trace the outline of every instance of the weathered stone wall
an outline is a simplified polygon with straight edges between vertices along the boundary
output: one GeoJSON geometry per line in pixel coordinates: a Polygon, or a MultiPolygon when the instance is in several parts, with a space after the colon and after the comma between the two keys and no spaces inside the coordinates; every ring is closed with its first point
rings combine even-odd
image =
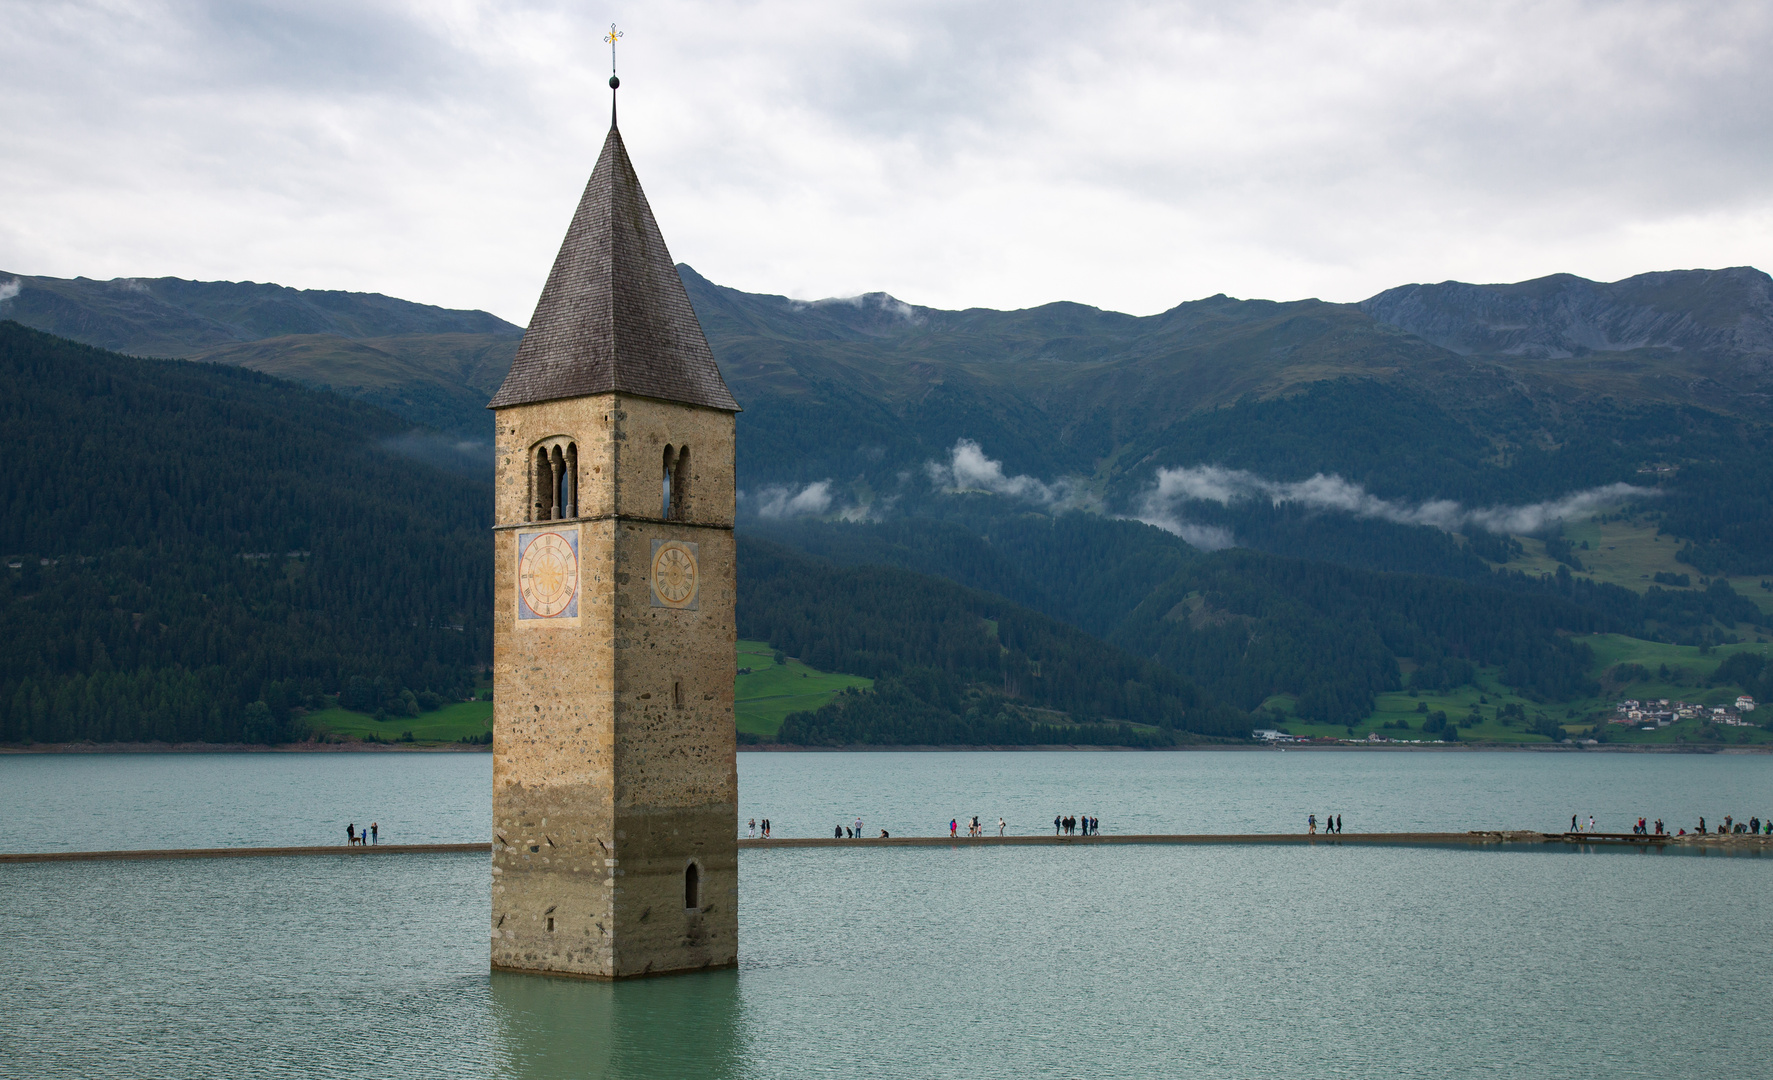
{"type": "Polygon", "coordinates": [[[493,921],[492,960],[496,967],[610,977],[729,965],[736,962],[737,816],[733,713],[736,574],[733,541],[733,417],[728,413],[614,395],[500,409],[497,418],[493,921]],[[575,626],[516,620],[517,533],[529,514],[529,451],[538,441],[563,434],[578,444],[580,517],[551,525],[580,531],[579,618],[575,626]],[[650,582],[655,539],[696,544],[699,584],[694,607],[655,606],[650,582]],[[664,447],[692,447],[687,521],[661,520],[664,447]],[[684,871],[693,861],[699,870],[699,903],[686,908],[684,871]]]}

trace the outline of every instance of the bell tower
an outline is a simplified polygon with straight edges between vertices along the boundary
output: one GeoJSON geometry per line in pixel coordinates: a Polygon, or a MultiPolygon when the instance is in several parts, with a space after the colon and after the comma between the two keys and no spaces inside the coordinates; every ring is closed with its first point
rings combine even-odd
{"type": "Polygon", "coordinates": [[[737,790],[733,706],[735,654],[734,400],[724,383],[611,117],[610,131],[507,378],[489,405],[496,417],[492,966],[499,969],[608,978],[733,966],[737,960],[737,790]]]}

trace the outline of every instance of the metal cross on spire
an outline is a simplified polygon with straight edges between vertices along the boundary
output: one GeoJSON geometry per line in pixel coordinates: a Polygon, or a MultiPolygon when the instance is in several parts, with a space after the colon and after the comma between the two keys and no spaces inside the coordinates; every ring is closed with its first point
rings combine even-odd
{"type": "Polygon", "coordinates": [[[609,85],[612,91],[612,99],[611,126],[613,130],[616,126],[616,91],[620,84],[619,79],[616,74],[616,45],[623,35],[612,21],[609,33],[602,39],[610,45],[611,53],[612,74],[609,79],[609,85]]]}

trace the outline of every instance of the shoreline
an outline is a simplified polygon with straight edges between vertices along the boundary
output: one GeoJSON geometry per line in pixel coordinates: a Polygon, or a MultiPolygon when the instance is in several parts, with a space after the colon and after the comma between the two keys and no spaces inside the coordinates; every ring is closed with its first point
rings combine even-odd
{"type": "MultiPolygon", "coordinates": [[[[836,747],[762,743],[737,745],[738,753],[866,753],[1063,752],[1140,753],[1200,752],[1305,752],[1472,753],[1483,752],[1681,754],[1773,754],[1773,745],[1693,745],[1445,743],[1419,744],[1293,744],[1283,747],[1261,744],[1202,743],[1160,747],[1137,747],[1057,744],[1047,745],[886,745],[862,744],[836,747]]],[[[306,742],[274,745],[230,743],[61,743],[0,745],[0,755],[165,753],[170,754],[217,753],[492,753],[491,744],[415,743],[306,742]]]]}

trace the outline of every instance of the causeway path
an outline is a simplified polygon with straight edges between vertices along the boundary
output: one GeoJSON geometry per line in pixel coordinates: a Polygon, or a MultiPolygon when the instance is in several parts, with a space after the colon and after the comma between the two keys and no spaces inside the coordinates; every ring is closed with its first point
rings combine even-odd
{"type": "MultiPolygon", "coordinates": [[[[1212,834],[1055,835],[960,837],[895,836],[884,838],[804,838],[738,839],[739,849],[1018,846],[1173,845],[1316,845],[1487,846],[1507,844],[1563,844],[1618,847],[1693,847],[1760,850],[1773,847],[1773,837],[1737,835],[1639,836],[1627,834],[1551,834],[1528,831],[1474,831],[1459,833],[1406,832],[1308,835],[1303,833],[1212,834]]],[[[366,857],[407,854],[490,854],[491,843],[423,844],[383,844],[366,846],[234,847],[222,848],[24,853],[0,853],[0,864],[108,860],[140,860],[312,856],[366,857]]]]}
{"type": "MultiPolygon", "coordinates": [[[[1233,834],[1059,835],[960,837],[816,838],[738,839],[739,849],[846,847],[925,847],[1141,844],[1487,844],[1510,842],[1544,843],[1562,838],[1527,832],[1474,832],[1470,833],[1385,833],[1330,835],[1284,834],[1233,834]]],[[[310,856],[332,855],[352,857],[405,854],[490,853],[490,843],[430,844],[384,844],[365,846],[228,847],[224,848],[18,853],[0,853],[0,863],[310,856]]]]}

